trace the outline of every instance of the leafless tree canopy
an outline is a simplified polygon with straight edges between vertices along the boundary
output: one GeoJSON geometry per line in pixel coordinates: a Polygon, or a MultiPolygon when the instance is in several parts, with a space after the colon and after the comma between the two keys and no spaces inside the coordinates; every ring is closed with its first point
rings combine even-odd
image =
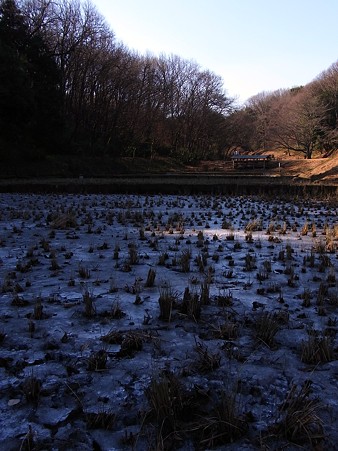
{"type": "Polygon", "coordinates": [[[3,93],[0,102],[0,125],[6,132],[0,138],[3,149],[9,145],[20,148],[24,142],[36,156],[41,152],[74,153],[99,156],[104,155],[114,156],[124,155],[152,157],[156,154],[175,157],[185,162],[224,157],[235,148],[255,151],[277,147],[302,152],[306,158],[311,158],[313,151],[319,149],[329,154],[337,145],[338,89],[338,63],[334,64],[309,85],[292,89],[260,93],[253,97],[241,108],[235,107],[234,100],[227,95],[222,78],[208,70],[202,70],[198,64],[175,55],[138,55],[116,40],[114,33],[90,1],[70,0],[0,0],[0,75],[3,93]]]}
{"type": "Polygon", "coordinates": [[[273,92],[262,92],[249,99],[240,112],[226,119],[226,122],[234,122],[235,132],[235,138],[240,135],[242,142],[238,141],[238,145],[245,149],[251,150],[280,148],[288,151],[292,150],[304,154],[304,158],[311,158],[314,151],[319,150],[325,155],[329,155],[333,150],[337,148],[338,128],[337,116],[338,112],[338,65],[336,63],[316,79],[307,85],[273,92]]]}

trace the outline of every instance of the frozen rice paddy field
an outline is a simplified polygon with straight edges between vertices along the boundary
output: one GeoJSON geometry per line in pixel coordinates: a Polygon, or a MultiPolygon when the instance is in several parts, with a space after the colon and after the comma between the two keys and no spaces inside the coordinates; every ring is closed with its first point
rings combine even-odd
{"type": "Polygon", "coordinates": [[[330,449],[338,449],[338,368],[337,364],[338,292],[338,221],[337,204],[321,201],[265,199],[257,197],[140,195],[65,195],[1,194],[0,203],[0,449],[8,450],[146,450],[179,449],[183,450],[330,449]]]}

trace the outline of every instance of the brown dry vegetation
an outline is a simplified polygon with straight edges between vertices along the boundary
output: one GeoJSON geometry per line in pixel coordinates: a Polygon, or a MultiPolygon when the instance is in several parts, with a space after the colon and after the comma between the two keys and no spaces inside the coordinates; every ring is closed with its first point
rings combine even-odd
{"type": "MultiPolygon", "coordinates": [[[[303,179],[307,179],[312,182],[338,183],[338,151],[333,152],[331,156],[324,158],[320,154],[316,155],[311,159],[304,159],[302,155],[292,152],[288,155],[284,150],[275,150],[264,152],[256,152],[263,154],[273,154],[275,161],[272,162],[271,167],[263,171],[260,169],[250,170],[250,172],[268,175],[277,175],[297,177],[303,179]]],[[[225,161],[204,161],[199,166],[188,168],[195,173],[199,171],[206,172],[232,172],[231,162],[225,161]]],[[[243,170],[243,175],[248,172],[243,170]]]]}
{"type": "Polygon", "coordinates": [[[287,175],[292,175],[296,177],[308,178],[314,181],[323,181],[338,182],[338,156],[330,158],[321,158],[309,160],[286,160],[285,163],[282,163],[282,168],[283,172],[287,172],[287,175]]]}
{"type": "MultiPolygon", "coordinates": [[[[287,176],[291,176],[309,179],[313,181],[333,182],[338,183],[338,151],[336,150],[331,156],[324,158],[320,154],[311,159],[304,159],[301,154],[293,153],[287,155],[285,151],[274,151],[273,153],[275,157],[281,164],[281,173],[287,176]]],[[[272,171],[276,172],[276,168],[272,171]]]]}
{"type": "Polygon", "coordinates": [[[195,165],[187,165],[179,164],[170,158],[156,157],[152,160],[141,158],[121,158],[117,159],[103,158],[81,158],[66,157],[60,158],[52,157],[39,162],[27,164],[23,167],[17,164],[4,163],[0,169],[0,186],[12,185],[19,181],[30,184],[33,179],[35,183],[41,181],[53,183],[52,178],[59,181],[63,180],[65,183],[85,178],[86,184],[97,179],[114,179],[118,177],[127,177],[134,174],[143,175],[159,174],[174,175],[185,174],[222,175],[229,176],[238,175],[243,176],[243,184],[245,184],[245,175],[273,176],[276,182],[279,176],[294,177],[294,182],[300,181],[318,184],[338,184],[338,151],[333,152],[331,156],[323,159],[321,154],[315,155],[313,159],[303,159],[302,154],[292,153],[288,155],[284,150],[260,153],[273,154],[274,158],[267,169],[257,168],[233,169],[231,160],[202,161],[195,165]]]}

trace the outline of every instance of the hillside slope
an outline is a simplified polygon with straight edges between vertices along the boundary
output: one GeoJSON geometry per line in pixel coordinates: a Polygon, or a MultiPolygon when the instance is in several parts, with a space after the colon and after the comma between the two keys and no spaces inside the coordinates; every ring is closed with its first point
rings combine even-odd
{"type": "Polygon", "coordinates": [[[127,176],[133,174],[186,174],[227,175],[231,176],[236,175],[280,176],[294,177],[313,183],[338,184],[338,151],[326,158],[317,157],[307,161],[299,155],[286,155],[282,152],[265,152],[274,154],[274,158],[267,168],[252,168],[234,169],[231,160],[203,161],[193,165],[184,165],[171,158],[157,157],[151,160],[144,158],[131,158],[123,157],[116,159],[105,157],[52,156],[39,161],[7,161],[3,161],[0,167],[0,177],[2,181],[28,178],[40,179],[54,177],[62,179],[71,178],[76,179],[83,178],[108,178],[119,176],[127,176]]]}
{"type": "Polygon", "coordinates": [[[311,180],[311,181],[315,182],[338,183],[338,151],[335,151],[330,157],[324,158],[317,157],[309,160],[307,159],[299,158],[299,156],[292,156],[288,157],[275,154],[275,156],[280,164],[280,168],[274,168],[271,172],[275,173],[279,171],[283,175],[298,177],[311,180]]]}

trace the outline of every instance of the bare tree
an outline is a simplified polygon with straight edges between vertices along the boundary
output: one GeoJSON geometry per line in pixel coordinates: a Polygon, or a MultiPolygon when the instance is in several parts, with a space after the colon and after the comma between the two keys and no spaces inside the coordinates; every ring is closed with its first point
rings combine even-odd
{"type": "Polygon", "coordinates": [[[252,111],[249,107],[235,109],[230,115],[226,117],[223,128],[224,128],[223,137],[223,156],[226,158],[235,150],[251,151],[257,149],[256,126],[256,118],[252,111]]]}
{"type": "Polygon", "coordinates": [[[327,132],[327,128],[325,124],[326,108],[320,101],[309,89],[303,88],[295,94],[291,92],[281,98],[278,107],[278,114],[274,126],[274,136],[275,144],[279,147],[303,153],[305,158],[311,159],[314,150],[318,148],[321,137],[327,132]]]}
{"type": "Polygon", "coordinates": [[[280,98],[284,97],[285,92],[283,89],[271,92],[262,92],[252,97],[247,101],[246,108],[250,113],[251,117],[254,121],[255,127],[255,136],[252,136],[251,140],[254,148],[266,150],[270,148],[274,144],[273,141],[272,134],[276,118],[276,106],[279,102],[280,98]]]}
{"type": "Polygon", "coordinates": [[[184,154],[196,158],[220,151],[224,133],[224,118],[229,112],[233,101],[227,97],[220,77],[208,71],[202,71],[195,62],[187,61],[175,56],[161,56],[157,58],[151,55],[141,56],[130,51],[122,44],[116,44],[114,35],[103,18],[89,1],[73,0],[19,0],[33,36],[37,32],[43,35],[60,73],[60,90],[63,96],[62,111],[70,148],[81,152],[118,154],[127,153],[153,156],[156,150],[180,156],[184,154]]]}
{"type": "Polygon", "coordinates": [[[322,102],[327,107],[326,115],[327,133],[323,136],[322,143],[323,148],[329,155],[338,145],[338,61],[333,64],[325,71],[320,74],[311,84],[311,88],[314,93],[322,102]]]}

